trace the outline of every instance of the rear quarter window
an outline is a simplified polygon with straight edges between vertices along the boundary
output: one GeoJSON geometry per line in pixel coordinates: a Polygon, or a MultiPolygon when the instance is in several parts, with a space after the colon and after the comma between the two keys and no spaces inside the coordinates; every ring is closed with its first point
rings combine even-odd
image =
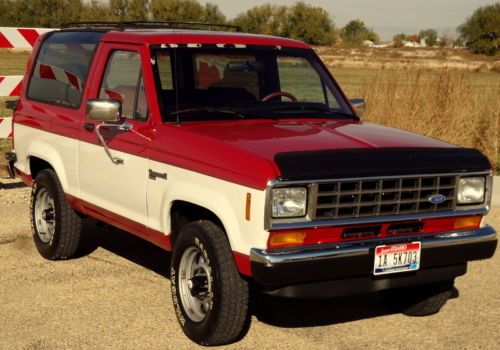
{"type": "Polygon", "coordinates": [[[79,107],[81,101],[90,63],[97,45],[104,33],[100,32],[54,32],[43,42],[35,63],[29,84],[27,95],[28,99],[44,102],[56,104],[73,108],[79,107]]]}

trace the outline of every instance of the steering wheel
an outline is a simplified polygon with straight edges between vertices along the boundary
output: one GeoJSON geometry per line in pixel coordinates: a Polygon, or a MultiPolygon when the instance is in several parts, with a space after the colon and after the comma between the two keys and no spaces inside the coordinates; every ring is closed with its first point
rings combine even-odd
{"type": "Polygon", "coordinates": [[[278,92],[274,92],[267,95],[262,98],[261,101],[264,102],[274,99],[278,97],[286,97],[295,102],[297,101],[297,98],[292,94],[288,92],[284,91],[276,91],[278,92]]]}

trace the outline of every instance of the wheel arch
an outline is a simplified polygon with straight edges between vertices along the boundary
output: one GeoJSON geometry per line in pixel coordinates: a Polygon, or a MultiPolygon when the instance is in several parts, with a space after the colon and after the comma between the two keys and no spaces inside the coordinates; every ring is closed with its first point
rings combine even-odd
{"type": "Polygon", "coordinates": [[[219,216],[209,209],[205,207],[186,200],[176,199],[170,204],[170,225],[171,241],[173,245],[178,235],[184,226],[192,222],[200,220],[206,220],[211,221],[218,226],[225,232],[226,236],[228,235],[225,226],[219,216]]]}
{"type": "Polygon", "coordinates": [[[58,177],[65,192],[67,192],[68,186],[68,181],[65,166],[58,151],[51,146],[45,143],[33,142],[27,152],[27,164],[29,168],[29,173],[34,180],[40,171],[48,168],[54,170],[58,177]]]}

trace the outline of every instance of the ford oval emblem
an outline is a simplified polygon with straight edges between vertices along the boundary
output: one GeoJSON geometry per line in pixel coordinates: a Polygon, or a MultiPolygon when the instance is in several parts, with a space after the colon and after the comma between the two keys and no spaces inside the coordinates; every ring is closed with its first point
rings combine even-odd
{"type": "Polygon", "coordinates": [[[433,204],[438,204],[443,203],[446,199],[446,197],[444,195],[440,194],[437,194],[430,196],[428,199],[429,202],[433,204]]]}

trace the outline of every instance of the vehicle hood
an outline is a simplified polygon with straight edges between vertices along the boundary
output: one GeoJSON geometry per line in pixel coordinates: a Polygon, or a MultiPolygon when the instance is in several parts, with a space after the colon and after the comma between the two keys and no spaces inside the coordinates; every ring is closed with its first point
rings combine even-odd
{"type": "Polygon", "coordinates": [[[282,176],[282,169],[276,160],[278,155],[297,152],[343,150],[364,150],[406,148],[444,148],[449,149],[456,146],[438,140],[397,129],[356,121],[292,120],[241,120],[237,121],[189,122],[178,124],[163,124],[157,131],[157,136],[151,148],[150,158],[162,161],[209,175],[256,188],[265,188],[268,181],[282,176]]]}
{"type": "Polygon", "coordinates": [[[423,147],[427,148],[446,147],[456,147],[448,143],[398,129],[362,122],[336,122],[272,121],[250,122],[215,123],[199,123],[185,126],[186,131],[225,143],[273,162],[276,154],[286,152],[341,149],[360,149],[406,147],[423,147]]]}

